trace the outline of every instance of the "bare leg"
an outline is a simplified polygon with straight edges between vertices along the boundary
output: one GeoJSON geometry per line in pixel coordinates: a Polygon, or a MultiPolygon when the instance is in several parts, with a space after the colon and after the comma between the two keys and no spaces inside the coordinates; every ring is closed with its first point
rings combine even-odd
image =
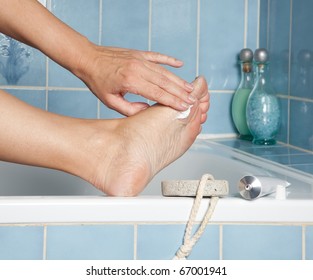
{"type": "Polygon", "coordinates": [[[30,106],[0,90],[0,160],[39,166],[61,170],[78,176],[88,181],[109,195],[130,196],[140,193],[157,172],[175,160],[185,152],[194,141],[201,129],[201,124],[205,121],[209,103],[208,89],[204,78],[199,78],[195,83],[195,88],[192,94],[199,100],[192,108],[187,119],[177,119],[178,112],[171,108],[160,105],[155,105],[134,116],[128,118],[115,120],[83,120],[56,115],[30,106]]]}

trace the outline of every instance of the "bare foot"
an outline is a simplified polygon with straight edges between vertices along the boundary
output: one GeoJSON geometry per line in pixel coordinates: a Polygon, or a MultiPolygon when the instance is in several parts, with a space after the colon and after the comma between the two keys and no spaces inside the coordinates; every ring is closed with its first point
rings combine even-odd
{"type": "Polygon", "coordinates": [[[109,195],[120,196],[133,196],[139,194],[156,174],[162,169],[180,157],[192,144],[201,130],[201,124],[205,122],[207,113],[209,106],[209,97],[207,83],[203,77],[200,77],[194,81],[194,90],[191,94],[197,99],[196,103],[190,108],[190,112],[187,118],[180,118],[180,112],[168,107],[157,104],[145,110],[134,116],[120,120],[115,124],[111,139],[105,141],[106,145],[103,149],[107,151],[102,154],[98,154],[98,162],[95,173],[89,181],[98,188],[109,195]]]}

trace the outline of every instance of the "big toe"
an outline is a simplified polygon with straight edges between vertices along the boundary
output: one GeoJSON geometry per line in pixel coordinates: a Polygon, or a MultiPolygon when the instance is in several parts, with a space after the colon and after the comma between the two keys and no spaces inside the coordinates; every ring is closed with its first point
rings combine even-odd
{"type": "Polygon", "coordinates": [[[196,78],[192,83],[194,86],[194,88],[191,94],[197,99],[200,100],[206,95],[208,95],[208,86],[206,81],[204,77],[202,76],[200,76],[196,78]]]}

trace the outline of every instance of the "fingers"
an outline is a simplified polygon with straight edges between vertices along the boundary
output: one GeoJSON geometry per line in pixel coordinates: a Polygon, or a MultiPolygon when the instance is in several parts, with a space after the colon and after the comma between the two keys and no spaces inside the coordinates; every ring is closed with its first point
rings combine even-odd
{"type": "MultiPolygon", "coordinates": [[[[128,80],[127,87],[123,90],[140,95],[157,102],[171,107],[177,110],[184,110],[194,103],[196,99],[189,93],[193,90],[193,86],[164,68],[156,64],[145,61],[143,63],[139,63],[132,68],[136,69],[136,74],[133,78],[128,80]]],[[[131,71],[132,75],[135,71],[131,71]]]]}
{"type": "Polygon", "coordinates": [[[82,68],[85,72],[81,76],[84,81],[95,95],[108,106],[124,115],[129,116],[148,106],[140,103],[131,103],[124,99],[122,93],[128,92],[137,94],[154,101],[180,111],[184,111],[195,102],[195,98],[190,94],[195,87],[174,74],[159,64],[164,64],[175,67],[181,67],[183,63],[175,58],[155,52],[149,52],[107,47],[96,47],[97,55],[93,56],[94,63],[89,62],[82,68]]]}
{"type": "Polygon", "coordinates": [[[164,80],[159,80],[155,77],[150,77],[150,79],[142,79],[136,84],[136,88],[128,90],[131,92],[141,95],[140,90],[143,89],[145,93],[145,97],[156,102],[164,105],[169,106],[179,111],[183,111],[189,108],[189,106],[193,104],[194,100],[189,99],[190,95],[186,92],[185,92],[178,86],[174,83],[169,83],[168,79],[164,77],[160,78],[164,80]]]}
{"type": "Polygon", "coordinates": [[[146,63],[145,66],[155,73],[159,73],[162,77],[163,76],[167,77],[170,81],[175,83],[183,89],[187,91],[187,92],[191,92],[194,88],[193,84],[189,83],[188,83],[184,80],[165,68],[157,64],[151,63],[146,63]]]}
{"type": "Polygon", "coordinates": [[[157,52],[145,51],[147,52],[142,52],[143,57],[147,60],[151,62],[159,64],[163,64],[168,65],[174,67],[179,67],[183,66],[183,62],[182,61],[170,56],[166,55],[157,52]]]}
{"type": "Polygon", "coordinates": [[[105,102],[105,103],[109,108],[114,110],[125,116],[130,116],[134,115],[143,110],[147,109],[150,106],[146,103],[142,102],[130,102],[125,99],[121,96],[117,96],[111,95],[105,102]]]}

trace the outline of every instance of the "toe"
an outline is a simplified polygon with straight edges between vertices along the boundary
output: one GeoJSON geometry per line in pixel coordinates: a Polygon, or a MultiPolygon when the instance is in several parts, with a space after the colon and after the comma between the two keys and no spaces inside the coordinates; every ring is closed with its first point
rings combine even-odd
{"type": "Polygon", "coordinates": [[[193,82],[194,88],[191,94],[194,97],[199,100],[201,100],[205,98],[208,98],[208,86],[206,81],[204,77],[202,76],[198,76],[193,82]]]}

